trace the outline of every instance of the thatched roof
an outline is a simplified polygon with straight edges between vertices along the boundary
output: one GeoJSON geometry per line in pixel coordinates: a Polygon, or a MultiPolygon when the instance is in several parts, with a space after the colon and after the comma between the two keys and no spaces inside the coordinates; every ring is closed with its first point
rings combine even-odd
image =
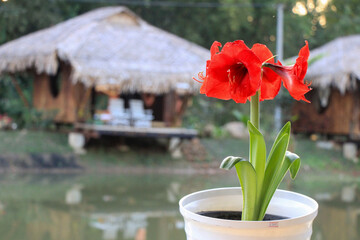
{"type": "Polygon", "coordinates": [[[148,24],[125,7],[104,7],[87,13],[58,24],[52,27],[32,33],[0,46],[0,73],[23,71],[33,67],[37,73],[55,74],[59,64],[59,60],[70,63],[73,70],[71,78],[75,82],[83,82],[86,86],[96,85],[115,86],[124,91],[138,91],[154,93],[163,93],[180,86],[187,91],[192,92],[198,89],[199,85],[194,82],[192,78],[196,73],[205,69],[205,64],[210,55],[209,51],[197,45],[148,24]]]}
{"type": "Polygon", "coordinates": [[[355,88],[358,80],[360,80],[360,35],[351,35],[353,36],[341,37],[336,39],[320,47],[310,51],[310,62],[312,62],[309,66],[306,78],[307,81],[312,82],[312,86],[324,89],[333,86],[339,89],[342,94],[344,94],[346,90],[350,90],[355,88]]]}

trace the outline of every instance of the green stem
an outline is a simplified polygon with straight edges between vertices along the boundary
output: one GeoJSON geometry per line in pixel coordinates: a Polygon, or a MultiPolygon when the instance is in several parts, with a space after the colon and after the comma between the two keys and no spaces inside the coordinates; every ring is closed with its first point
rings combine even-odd
{"type": "Polygon", "coordinates": [[[250,115],[250,120],[253,125],[259,130],[260,126],[260,106],[259,101],[260,91],[261,90],[257,91],[255,95],[251,97],[250,115]]]}
{"type": "MultiPolygon", "coordinates": [[[[244,189],[244,192],[249,191],[253,192],[252,196],[255,196],[255,200],[253,205],[250,205],[246,195],[244,195],[243,204],[243,211],[244,217],[249,217],[249,219],[243,217],[242,220],[250,220],[252,221],[257,220],[258,216],[257,216],[259,209],[259,199],[257,195],[261,190],[257,187],[262,185],[256,183],[252,190],[244,189]]],[[[260,94],[260,90],[258,90],[255,95],[251,97],[250,106],[250,121],[255,128],[259,130],[260,124],[260,106],[259,102],[260,94]]],[[[259,147],[260,142],[258,138],[254,139],[253,140],[250,135],[250,150],[249,160],[251,164],[255,169],[256,182],[263,180],[259,179],[262,173],[256,173],[257,167],[260,163],[256,162],[263,159],[258,159],[259,157],[256,150],[254,151],[255,148],[259,147]]],[[[254,136],[254,132],[249,134],[254,136]]],[[[241,186],[245,188],[242,183],[241,182],[241,186]]]]}

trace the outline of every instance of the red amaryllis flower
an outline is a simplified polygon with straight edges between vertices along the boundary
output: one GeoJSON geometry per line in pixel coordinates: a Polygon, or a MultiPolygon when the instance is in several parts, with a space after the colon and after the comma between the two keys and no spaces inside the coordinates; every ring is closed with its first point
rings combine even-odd
{"type": "MultiPolygon", "coordinates": [[[[201,72],[198,74],[199,80],[194,79],[199,82],[203,84],[202,85],[200,89],[200,93],[202,94],[206,94],[206,89],[207,81],[206,74],[204,77],[203,72],[201,72]]],[[[219,47],[221,47],[221,43],[216,41],[212,44],[212,45],[210,49],[211,59],[215,54],[219,52],[219,47]]],[[[206,64],[206,69],[208,69],[209,65],[211,60],[208,60],[206,64]]]]}
{"type": "Polygon", "coordinates": [[[258,57],[247,47],[243,41],[238,40],[238,41],[226,43],[220,52],[219,52],[218,48],[222,45],[215,41],[211,48],[211,60],[207,62],[206,77],[199,73],[199,79],[203,81],[203,83],[200,92],[208,96],[226,100],[231,99],[238,103],[245,103],[250,97],[254,95],[260,87],[261,81],[261,67],[262,63],[258,57]]]}
{"type": "MultiPolygon", "coordinates": [[[[260,101],[273,99],[278,93],[281,87],[281,77],[274,72],[274,71],[269,68],[263,68],[263,73],[261,82],[260,101]]],[[[266,63],[275,64],[274,57],[270,50],[264,45],[262,44],[254,44],[252,48],[251,49],[259,59],[262,63],[266,63]]]]}
{"type": "Polygon", "coordinates": [[[301,50],[294,66],[284,66],[279,62],[275,63],[273,54],[265,45],[259,44],[255,44],[250,50],[243,41],[227,42],[220,52],[221,43],[215,41],[210,49],[211,55],[211,59],[207,61],[206,72],[205,77],[202,72],[198,74],[199,79],[198,82],[202,83],[200,93],[205,94],[210,97],[213,97],[225,100],[233,99],[236,103],[245,103],[260,89],[260,101],[273,99],[278,93],[281,87],[281,78],[285,88],[287,88],[291,96],[298,100],[302,100],[309,102],[304,96],[307,92],[311,90],[304,82],[304,78],[307,70],[307,62],[309,55],[308,42],[301,50]]]}
{"type": "Polygon", "coordinates": [[[297,59],[296,58],[296,63],[292,66],[282,66],[280,62],[278,64],[266,63],[263,66],[271,69],[282,78],[284,87],[287,89],[292,97],[297,100],[302,100],[306,102],[310,102],[303,96],[312,89],[308,87],[310,84],[304,84],[304,78],[307,70],[308,64],[307,59],[308,61],[309,53],[308,42],[306,41],[306,45],[299,51],[299,55],[297,59]]]}

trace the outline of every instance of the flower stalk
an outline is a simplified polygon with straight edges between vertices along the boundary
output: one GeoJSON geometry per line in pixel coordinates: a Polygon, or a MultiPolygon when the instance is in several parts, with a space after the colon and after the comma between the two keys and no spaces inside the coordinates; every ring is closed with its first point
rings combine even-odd
{"type": "Polygon", "coordinates": [[[260,91],[261,90],[257,91],[255,95],[251,97],[250,106],[250,120],[253,125],[258,129],[260,128],[260,100],[259,102],[260,96],[260,91]]]}

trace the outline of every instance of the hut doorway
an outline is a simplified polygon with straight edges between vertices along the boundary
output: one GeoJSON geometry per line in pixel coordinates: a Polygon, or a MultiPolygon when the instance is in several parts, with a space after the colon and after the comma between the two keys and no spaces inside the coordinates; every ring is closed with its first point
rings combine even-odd
{"type": "Polygon", "coordinates": [[[50,92],[53,97],[53,98],[57,98],[61,90],[62,80],[62,70],[60,64],[55,75],[50,75],[48,79],[49,81],[49,86],[50,92]]]}

